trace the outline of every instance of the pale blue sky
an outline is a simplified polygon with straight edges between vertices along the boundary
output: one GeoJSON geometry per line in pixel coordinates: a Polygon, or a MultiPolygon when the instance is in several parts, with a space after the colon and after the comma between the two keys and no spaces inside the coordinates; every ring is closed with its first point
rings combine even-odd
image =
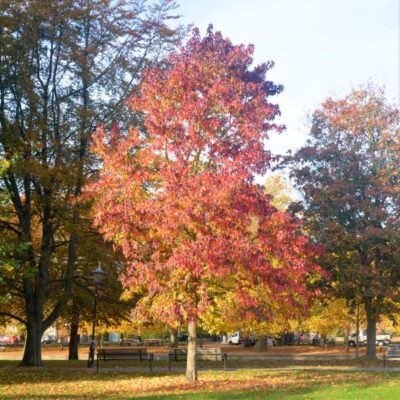
{"type": "Polygon", "coordinates": [[[255,63],[273,60],[276,64],[270,74],[270,79],[285,86],[284,92],[273,99],[280,105],[282,114],[280,121],[287,125],[287,130],[278,137],[272,138],[267,146],[275,153],[281,153],[290,148],[297,148],[305,142],[307,131],[306,113],[310,112],[329,95],[339,96],[370,78],[386,86],[389,99],[399,102],[399,23],[400,17],[399,0],[176,0],[180,6],[179,10],[184,22],[196,24],[203,34],[210,22],[234,43],[255,44],[255,63]]]}

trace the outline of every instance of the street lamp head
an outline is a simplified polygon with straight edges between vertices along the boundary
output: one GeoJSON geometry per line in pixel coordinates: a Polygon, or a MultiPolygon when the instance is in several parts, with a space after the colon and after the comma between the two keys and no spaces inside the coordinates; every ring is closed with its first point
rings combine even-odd
{"type": "Polygon", "coordinates": [[[93,276],[93,280],[95,284],[96,285],[100,285],[103,281],[105,273],[101,267],[102,266],[99,266],[92,272],[93,276]]]}

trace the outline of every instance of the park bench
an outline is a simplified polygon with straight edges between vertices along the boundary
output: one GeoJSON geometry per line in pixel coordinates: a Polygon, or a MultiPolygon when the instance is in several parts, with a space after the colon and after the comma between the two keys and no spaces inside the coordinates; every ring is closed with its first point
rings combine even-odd
{"type": "MultiPolygon", "coordinates": [[[[198,361],[222,361],[224,370],[226,369],[227,354],[222,352],[221,349],[213,348],[208,349],[198,349],[196,355],[198,361]]],[[[172,349],[168,355],[168,370],[171,371],[171,363],[174,362],[187,361],[187,349],[172,349]]]]}
{"type": "Polygon", "coordinates": [[[388,345],[390,346],[386,346],[383,350],[383,365],[385,368],[386,364],[386,360],[392,358],[400,358],[400,345],[388,345]]]}
{"type": "Polygon", "coordinates": [[[149,368],[152,372],[152,366],[154,358],[154,353],[148,353],[146,348],[128,348],[130,349],[122,348],[114,348],[112,349],[99,349],[97,353],[97,372],[99,369],[99,361],[101,360],[105,362],[108,360],[132,360],[149,361],[149,368]]]}

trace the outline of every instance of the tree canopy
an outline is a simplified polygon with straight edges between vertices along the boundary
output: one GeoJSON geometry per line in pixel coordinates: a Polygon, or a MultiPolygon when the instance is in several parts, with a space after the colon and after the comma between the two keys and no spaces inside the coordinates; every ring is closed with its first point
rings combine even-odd
{"type": "Polygon", "coordinates": [[[110,131],[99,129],[95,135],[94,149],[101,158],[103,165],[98,180],[87,188],[95,200],[96,214],[95,223],[103,234],[118,245],[129,262],[130,268],[125,280],[127,286],[134,288],[145,286],[148,295],[138,304],[138,310],[146,314],[154,305],[159,319],[170,324],[187,323],[189,327],[189,351],[187,373],[189,379],[197,379],[195,364],[196,324],[207,309],[225,305],[215,300],[229,293],[235,293],[235,306],[244,319],[274,319],[272,303],[276,303],[289,313],[299,304],[305,304],[310,296],[306,286],[307,279],[319,269],[313,262],[315,250],[302,233],[299,221],[274,207],[262,188],[253,183],[253,174],[263,174],[269,166],[270,155],[263,146],[270,133],[282,129],[272,121],[280,110],[268,99],[283,89],[265,78],[273,62],[252,67],[253,46],[235,45],[210,28],[203,39],[196,29],[187,44],[169,57],[167,62],[144,71],[137,93],[129,99],[130,106],[143,114],[144,130],[131,128],[128,132],[115,128],[110,131]],[[250,232],[249,227],[255,217],[258,222],[256,235],[250,232]]]}
{"type": "Polygon", "coordinates": [[[339,297],[343,297],[356,304],[364,304],[367,317],[369,346],[368,357],[375,358],[375,331],[376,321],[380,314],[392,313],[398,300],[400,277],[398,265],[400,244],[399,174],[400,147],[399,110],[387,101],[382,90],[370,84],[353,91],[342,99],[329,98],[312,114],[310,138],[307,144],[292,156],[286,158],[284,165],[289,166],[291,177],[303,196],[301,212],[304,216],[306,229],[325,247],[326,253],[321,264],[331,273],[333,283],[331,288],[339,297]]]}
{"type": "MultiPolygon", "coordinates": [[[[0,160],[8,165],[1,177],[0,228],[9,241],[14,241],[21,250],[15,257],[20,261],[2,277],[5,284],[0,286],[0,292],[12,293],[14,301],[24,303],[23,311],[10,316],[26,324],[27,336],[23,364],[29,366],[41,366],[40,341],[42,333],[54,322],[70,299],[75,287],[75,277],[81,273],[80,264],[88,264],[83,258],[82,240],[94,234],[88,218],[88,205],[76,201],[88,176],[96,169],[96,163],[89,151],[92,133],[99,122],[110,124],[117,118],[122,123],[139,122],[123,103],[134,90],[140,71],[173,48],[184,32],[182,28],[171,29],[167,24],[174,15],[175,3],[165,0],[155,2],[137,1],[105,1],[101,0],[79,1],[5,1],[0,2],[0,160]]],[[[0,309],[0,314],[11,314],[9,309],[0,309]]]]}

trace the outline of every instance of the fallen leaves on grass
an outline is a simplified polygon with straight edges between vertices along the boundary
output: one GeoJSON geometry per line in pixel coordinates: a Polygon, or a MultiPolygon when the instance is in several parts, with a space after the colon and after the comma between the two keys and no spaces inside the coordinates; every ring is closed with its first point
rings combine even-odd
{"type": "Polygon", "coordinates": [[[292,390],[301,388],[351,384],[368,385],[385,382],[392,379],[393,385],[400,385],[399,377],[391,377],[381,373],[356,372],[300,371],[269,371],[265,369],[228,371],[208,371],[200,373],[200,380],[196,383],[189,383],[182,374],[133,374],[109,372],[101,372],[97,374],[89,373],[85,370],[33,370],[15,368],[11,369],[1,368],[0,373],[0,382],[5,383],[0,386],[0,399],[84,399],[123,398],[148,395],[176,394],[210,392],[247,391],[292,390]]]}

